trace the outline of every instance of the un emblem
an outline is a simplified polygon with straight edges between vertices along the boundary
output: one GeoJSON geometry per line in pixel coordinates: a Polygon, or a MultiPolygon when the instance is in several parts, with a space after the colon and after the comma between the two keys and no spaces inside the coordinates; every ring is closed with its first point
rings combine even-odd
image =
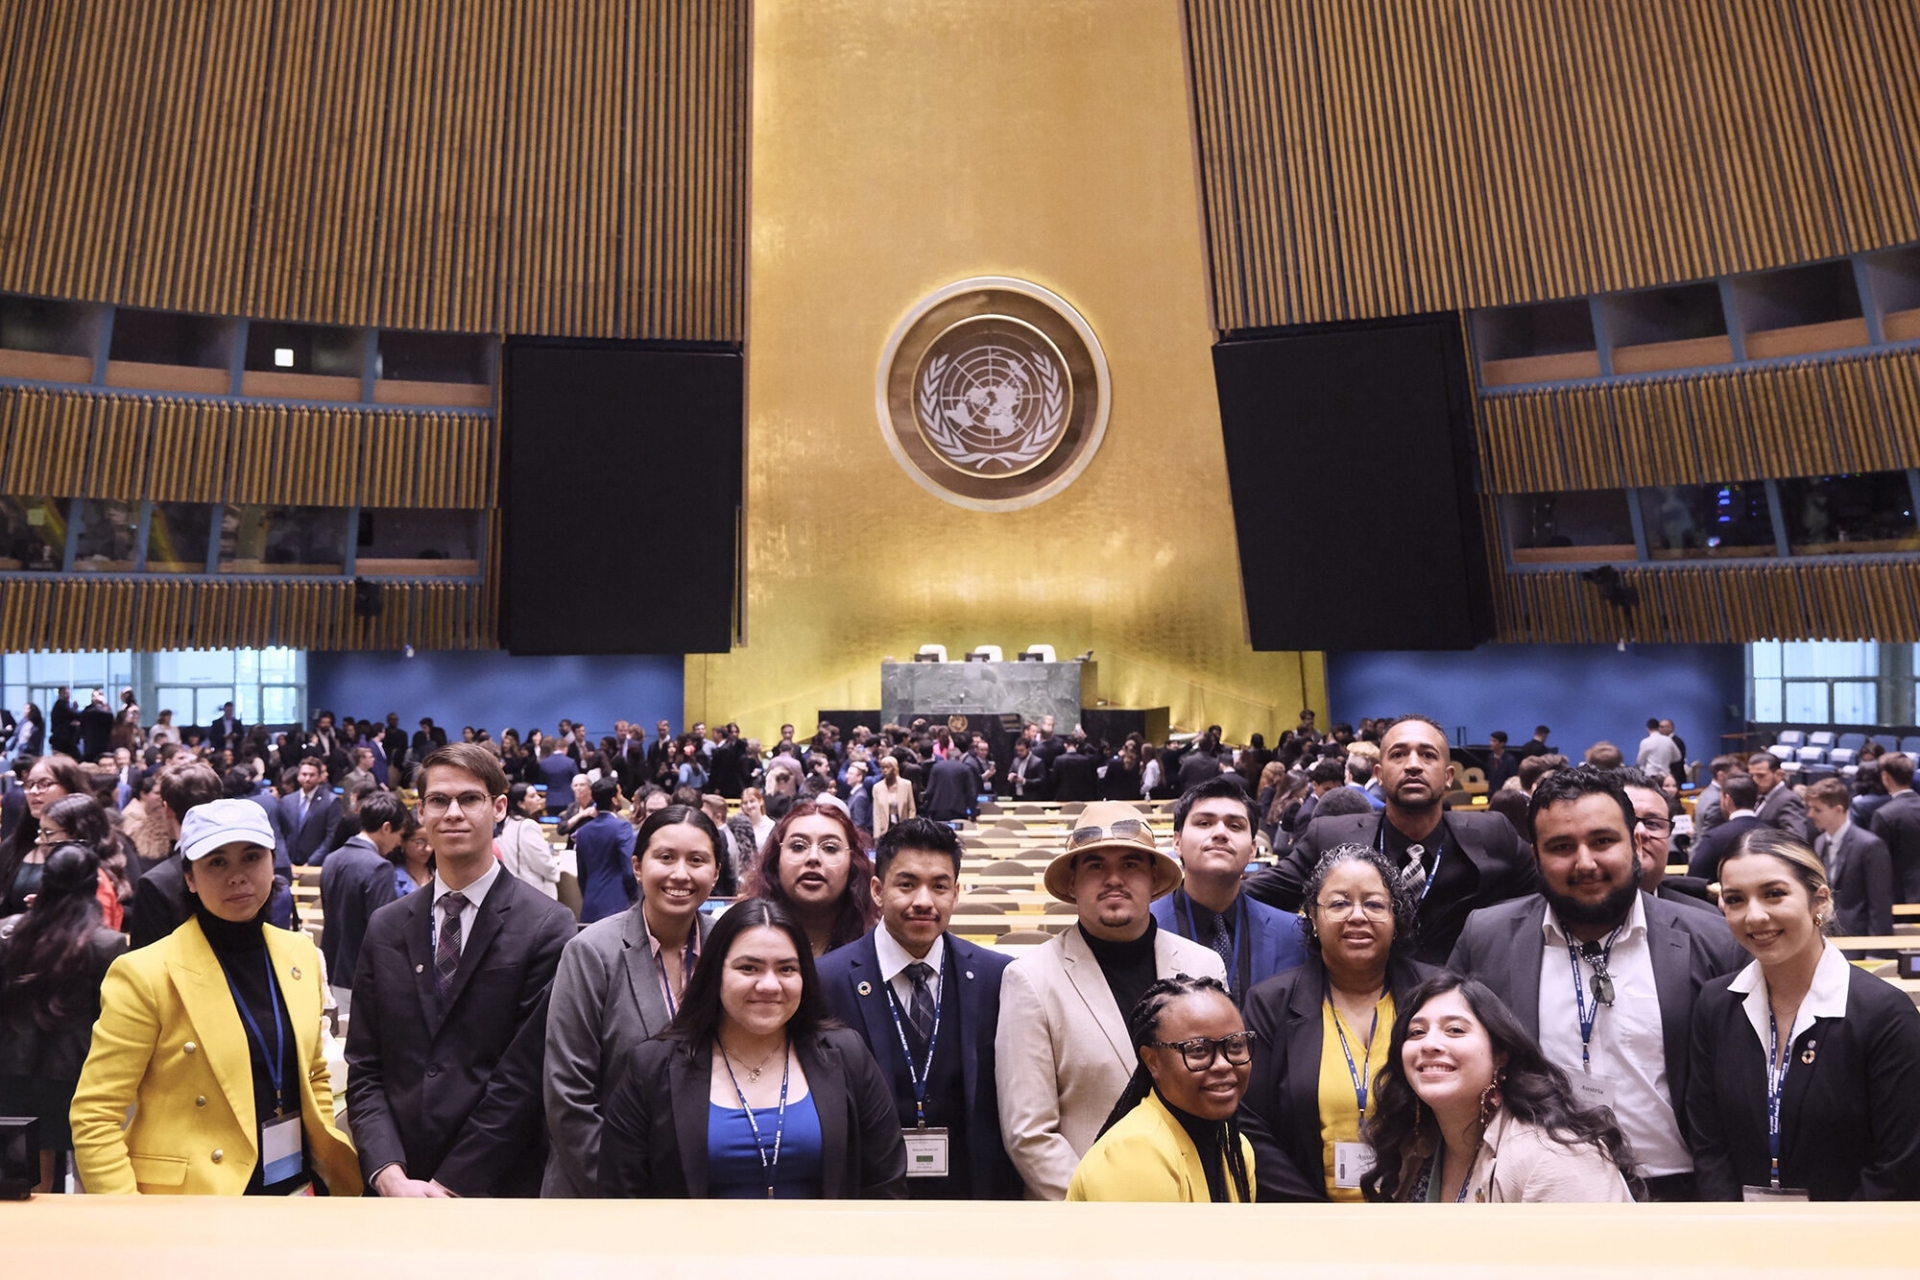
{"type": "Polygon", "coordinates": [[[918,483],[949,502],[979,510],[1012,509],[1031,505],[1059,493],[1087,467],[1104,433],[1109,389],[1105,357],[1087,322],[1060,297],[1036,285],[1004,277],[981,277],[950,285],[920,302],[893,333],[879,370],[878,410],[889,449],[918,483]]]}

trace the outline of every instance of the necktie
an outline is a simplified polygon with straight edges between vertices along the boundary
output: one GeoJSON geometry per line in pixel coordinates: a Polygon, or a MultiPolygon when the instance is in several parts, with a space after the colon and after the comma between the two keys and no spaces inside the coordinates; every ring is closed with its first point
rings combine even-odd
{"type": "Polygon", "coordinates": [[[1426,851],[1423,845],[1413,843],[1407,847],[1409,861],[1403,872],[1403,882],[1418,895],[1424,891],[1427,870],[1424,858],[1426,851]]]}
{"type": "Polygon", "coordinates": [[[1234,948],[1226,913],[1214,914],[1212,947],[1219,954],[1228,977],[1228,985],[1230,990],[1234,979],[1234,948]]]}
{"type": "Polygon", "coordinates": [[[444,914],[436,948],[435,965],[438,990],[443,997],[447,994],[459,965],[462,941],[461,914],[468,904],[463,894],[453,891],[445,895],[437,904],[444,914]]]}
{"type": "Polygon", "coordinates": [[[935,1004],[931,991],[931,980],[934,975],[933,968],[924,962],[915,962],[907,967],[905,971],[913,985],[909,1018],[916,1034],[916,1055],[924,1053],[933,1033],[935,1021],[935,1004]]]}

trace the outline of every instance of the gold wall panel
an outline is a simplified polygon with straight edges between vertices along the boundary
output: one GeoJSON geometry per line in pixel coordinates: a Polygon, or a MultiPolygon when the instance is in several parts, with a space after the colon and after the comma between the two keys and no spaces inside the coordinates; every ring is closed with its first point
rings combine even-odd
{"type": "Polygon", "coordinates": [[[1920,29],[1911,0],[1637,0],[1624,4],[1529,0],[1185,0],[1217,327],[1227,330],[1533,301],[1710,277],[1836,256],[1920,239],[1920,190],[1908,179],[1920,154],[1920,29]]]}
{"type": "Polygon", "coordinates": [[[687,718],[734,719],[761,736],[823,708],[878,707],[880,660],[937,640],[954,648],[1051,642],[1063,656],[1095,650],[1102,694],[1114,707],[1170,706],[1176,725],[1273,734],[1305,704],[1326,710],[1319,655],[1252,653],[1245,638],[1235,543],[1212,375],[1205,267],[1179,8],[1168,0],[1032,4],[1029,0],[763,0],[755,6],[747,505],[747,644],[726,655],[687,658],[687,718]],[[874,408],[875,371],[889,334],[918,299],[953,280],[992,273],[1022,277],[1059,293],[1089,321],[1111,361],[1113,406],[1105,441],[1086,472],[1061,495],[1023,511],[959,511],[916,486],[886,449],[874,408]]]}
{"type": "Polygon", "coordinates": [[[1486,486],[1490,492],[1514,493],[1710,482],[1901,469],[1920,461],[1920,351],[1908,350],[1673,376],[1481,396],[1477,403],[1486,486]]]}
{"type": "Polygon", "coordinates": [[[15,0],[0,1],[0,290],[181,310],[332,323],[489,332],[738,340],[744,328],[748,0],[15,0]]]}
{"type": "Polygon", "coordinates": [[[302,505],[482,509],[493,502],[494,438],[492,415],[303,406],[0,386],[0,492],[24,495],[102,497],[189,502],[289,503],[302,505]]]}

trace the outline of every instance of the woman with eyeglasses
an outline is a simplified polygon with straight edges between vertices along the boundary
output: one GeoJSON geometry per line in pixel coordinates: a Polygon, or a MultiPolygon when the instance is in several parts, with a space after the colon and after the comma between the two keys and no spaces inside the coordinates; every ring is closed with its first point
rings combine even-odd
{"type": "Polygon", "coordinates": [[[1835,908],[1822,860],[1800,840],[1773,828],[1761,827],[1743,834],[1717,865],[1721,907],[1738,943],[1754,958],[1744,969],[1706,984],[1695,1003],[1687,1105],[1699,1200],[1911,1200],[1920,1198],[1920,1018],[1907,994],[1850,963],[1825,937],[1835,908]]]}
{"type": "Polygon", "coordinates": [[[892,1090],[861,1035],[828,1017],[806,930],[788,908],[764,899],[739,902],[716,922],[671,1024],[631,1052],[624,1077],[606,1103],[600,1150],[598,1194],[604,1197],[781,1199],[906,1198],[906,1155],[892,1090]]]}
{"type": "Polygon", "coordinates": [[[1241,1121],[1259,1157],[1260,1200],[1361,1202],[1360,1178],[1372,1164],[1362,1131],[1377,1096],[1375,1082],[1386,1061],[1398,1003],[1438,970],[1411,959],[1418,900],[1383,855],[1368,846],[1349,843],[1323,853],[1303,889],[1303,911],[1308,927],[1306,964],[1263,981],[1249,991],[1243,1004],[1247,1025],[1258,1037],[1241,1121]]]}
{"type": "Polygon", "coordinates": [[[1609,1109],[1585,1109],[1576,1100],[1566,1073],[1545,1058],[1536,1042],[1495,994],[1478,981],[1445,971],[1419,985],[1402,1001],[1386,1063],[1377,1080],[1377,1109],[1364,1129],[1376,1162],[1360,1183],[1368,1201],[1554,1203],[1631,1202],[1632,1154],[1609,1109]]]}
{"type": "Polygon", "coordinates": [[[742,896],[768,900],[791,910],[805,928],[815,957],[860,938],[879,918],[870,887],[873,869],[865,837],[842,807],[800,800],[774,826],[761,861],[750,871],[742,896]]]}
{"type": "Polygon", "coordinates": [[[51,849],[40,842],[42,820],[48,806],[67,795],[91,795],[88,777],[78,762],[65,755],[55,754],[36,759],[22,783],[27,807],[11,835],[0,846],[0,918],[26,910],[27,900],[38,889],[45,860],[51,849]]]}
{"type": "Polygon", "coordinates": [[[106,928],[123,929],[125,905],[132,900],[133,888],[127,877],[128,858],[104,808],[91,794],[65,795],[47,805],[42,815],[38,851],[44,858],[64,844],[81,844],[95,855],[99,870],[96,894],[106,928]]]}
{"type": "Polygon", "coordinates": [[[1255,1151],[1237,1127],[1236,1114],[1248,1081],[1253,1041],[1222,982],[1182,974],[1153,982],[1131,1012],[1128,1031],[1138,1059],[1136,1070],[1097,1138],[1075,1170],[1067,1190],[1066,1200],[1249,1203],[1256,1199],[1255,1151]]]}

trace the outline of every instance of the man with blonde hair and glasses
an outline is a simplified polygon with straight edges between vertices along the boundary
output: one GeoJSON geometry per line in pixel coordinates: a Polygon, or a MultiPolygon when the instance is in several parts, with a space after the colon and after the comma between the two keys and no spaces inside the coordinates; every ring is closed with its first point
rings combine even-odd
{"type": "Polygon", "coordinates": [[[421,823],[436,860],[430,892],[410,894],[372,914],[353,979],[354,1004],[347,1043],[349,1120],[367,1183],[377,1194],[402,1197],[538,1196],[546,1158],[541,1087],[548,996],[562,948],[576,933],[572,912],[504,870],[493,854],[493,831],[506,814],[508,782],[497,758],[478,743],[456,743],[436,749],[422,762],[418,779],[421,823]]]}
{"type": "Polygon", "coordinates": [[[1183,881],[1179,864],[1159,848],[1142,812],[1123,801],[1089,803],[1043,877],[1048,893],[1076,907],[1077,923],[1009,965],[1003,976],[995,1055],[1002,1137],[1031,1199],[1063,1200],[1075,1169],[1133,1074],[1136,1058],[1127,1023],[1135,1005],[1154,981],[1182,974],[1225,981],[1225,967],[1213,948],[1159,929],[1149,910],[1152,901],[1173,892],[1183,881]]]}

